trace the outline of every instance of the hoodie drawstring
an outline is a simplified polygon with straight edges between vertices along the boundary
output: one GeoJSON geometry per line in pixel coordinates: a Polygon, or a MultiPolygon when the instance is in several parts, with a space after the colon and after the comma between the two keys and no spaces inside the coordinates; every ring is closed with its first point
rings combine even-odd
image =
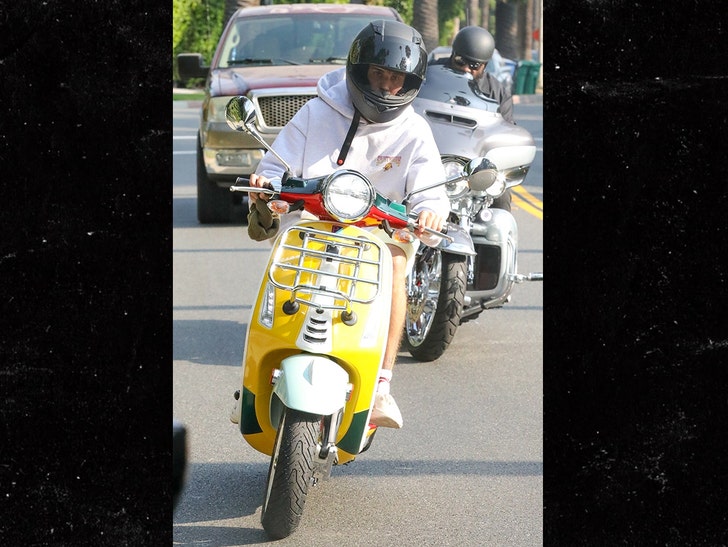
{"type": "Polygon", "coordinates": [[[344,164],[344,162],[349,150],[358,126],[361,116],[360,112],[355,108],[354,110],[354,114],[351,125],[346,136],[336,163],[340,166],[344,164]]]}

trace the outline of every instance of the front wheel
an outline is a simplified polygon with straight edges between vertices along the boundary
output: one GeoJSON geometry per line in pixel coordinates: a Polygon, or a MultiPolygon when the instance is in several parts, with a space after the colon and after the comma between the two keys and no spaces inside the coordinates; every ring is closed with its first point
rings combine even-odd
{"type": "Polygon", "coordinates": [[[426,247],[418,257],[408,279],[408,299],[404,341],[406,348],[413,357],[421,361],[431,361],[440,357],[451,343],[459,325],[464,303],[467,280],[466,256],[445,253],[426,247]]]}
{"type": "Polygon", "coordinates": [[[261,523],[269,536],[274,539],[285,538],[295,530],[301,519],[309,486],[312,482],[315,450],[322,417],[286,408],[282,414],[275,442],[267,479],[266,491],[262,509],[261,523]]]}

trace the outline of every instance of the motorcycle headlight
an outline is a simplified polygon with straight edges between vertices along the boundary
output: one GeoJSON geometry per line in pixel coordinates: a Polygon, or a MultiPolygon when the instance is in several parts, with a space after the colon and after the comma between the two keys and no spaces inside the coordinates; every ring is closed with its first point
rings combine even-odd
{"type": "Polygon", "coordinates": [[[356,172],[346,170],[342,170],[334,173],[325,179],[322,189],[323,203],[326,210],[333,218],[342,222],[355,222],[362,219],[370,210],[375,200],[375,191],[371,182],[362,175],[356,172]]]}
{"type": "MultiPolygon", "coordinates": [[[[463,175],[463,169],[465,164],[465,160],[453,157],[441,159],[448,179],[463,175]]],[[[445,188],[447,195],[450,200],[455,200],[460,198],[468,192],[468,184],[467,180],[461,180],[456,182],[446,183],[445,188]]]]}
{"type": "Polygon", "coordinates": [[[490,187],[487,188],[486,192],[490,197],[496,198],[500,196],[505,192],[506,188],[506,177],[501,173],[499,173],[490,187]]]}

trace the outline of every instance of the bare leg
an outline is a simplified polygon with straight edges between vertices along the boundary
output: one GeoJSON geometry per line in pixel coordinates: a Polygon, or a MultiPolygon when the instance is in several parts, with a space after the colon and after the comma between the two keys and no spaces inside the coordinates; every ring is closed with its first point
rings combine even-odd
{"type": "Polygon", "coordinates": [[[398,429],[402,427],[403,421],[401,413],[394,399],[389,392],[389,383],[399,348],[405,321],[406,305],[406,288],[405,284],[406,270],[406,256],[403,250],[394,246],[389,246],[393,260],[393,277],[392,300],[388,338],[384,356],[382,368],[376,390],[374,405],[371,416],[371,423],[378,426],[398,429]]]}
{"type": "Polygon", "coordinates": [[[390,244],[389,248],[392,254],[393,264],[393,278],[392,297],[389,332],[382,368],[385,370],[392,370],[394,366],[401,341],[404,327],[406,310],[406,287],[405,283],[406,273],[406,256],[403,250],[390,244]]]}

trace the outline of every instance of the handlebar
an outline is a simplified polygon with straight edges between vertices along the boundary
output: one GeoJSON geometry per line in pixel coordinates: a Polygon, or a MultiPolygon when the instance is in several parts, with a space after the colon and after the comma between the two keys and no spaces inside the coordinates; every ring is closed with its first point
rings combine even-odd
{"type": "MultiPolygon", "coordinates": [[[[229,191],[234,192],[261,193],[271,196],[277,196],[280,192],[270,187],[257,187],[238,185],[233,185],[229,187],[229,191]]],[[[454,238],[448,235],[448,226],[446,223],[441,232],[440,231],[428,228],[424,228],[424,233],[441,238],[451,243],[454,242],[454,238]]],[[[419,226],[416,221],[418,216],[410,214],[406,228],[414,232],[419,226]]],[[[242,177],[238,177],[235,182],[247,182],[250,180],[242,177]]],[[[295,208],[300,210],[300,207],[295,208]]]]}
{"type": "Polygon", "coordinates": [[[234,186],[230,186],[230,192],[236,192],[261,193],[269,195],[275,195],[279,193],[276,190],[263,187],[239,186],[232,185],[234,186]]]}

